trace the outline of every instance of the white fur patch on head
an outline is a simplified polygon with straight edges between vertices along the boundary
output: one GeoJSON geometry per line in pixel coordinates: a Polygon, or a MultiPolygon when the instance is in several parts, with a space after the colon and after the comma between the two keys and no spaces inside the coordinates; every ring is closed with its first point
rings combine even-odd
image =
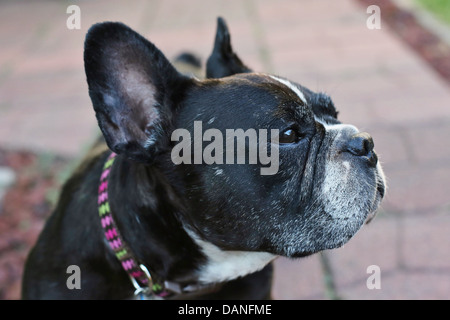
{"type": "Polygon", "coordinates": [[[223,250],[213,244],[201,239],[190,230],[186,229],[187,232],[200,248],[207,259],[206,263],[198,269],[198,280],[202,283],[217,283],[232,280],[255,272],[260,270],[277,257],[278,256],[265,252],[233,251],[223,250]]]}
{"type": "Polygon", "coordinates": [[[285,79],[283,79],[270,75],[271,78],[281,83],[286,86],[296,94],[304,103],[305,104],[307,104],[307,101],[305,97],[298,87],[293,84],[289,81],[285,79]]]}
{"type": "Polygon", "coordinates": [[[322,124],[327,132],[333,131],[352,130],[353,130],[355,134],[359,132],[359,130],[356,126],[348,124],[340,124],[342,123],[336,124],[329,124],[325,122],[321,119],[317,118],[315,118],[316,121],[322,124]]]}

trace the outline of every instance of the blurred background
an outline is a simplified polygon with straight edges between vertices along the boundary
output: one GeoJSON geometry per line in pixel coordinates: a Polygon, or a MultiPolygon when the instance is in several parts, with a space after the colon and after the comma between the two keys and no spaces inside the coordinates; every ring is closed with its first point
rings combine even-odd
{"type": "Polygon", "coordinates": [[[107,20],[124,22],[152,41],[170,58],[186,50],[196,53],[205,61],[212,48],[217,16],[223,16],[229,25],[234,49],[245,63],[256,71],[273,73],[296,81],[315,91],[323,91],[330,94],[340,112],[340,119],[372,134],[388,181],[388,192],[378,216],[342,248],[299,260],[276,259],[273,297],[279,299],[448,299],[450,295],[450,49],[450,1],[446,0],[294,0],[193,0],[187,1],[163,0],[85,0],[62,1],[52,0],[0,0],[0,299],[19,299],[23,264],[58,196],[59,188],[99,132],[88,94],[83,65],[83,43],[86,32],[93,23],[107,20]],[[371,288],[371,265],[379,268],[379,288],[371,288]],[[80,25],[75,22],[71,5],[79,7],[80,25]],[[377,20],[376,11],[367,11],[370,5],[378,5],[381,21],[377,20]]]}

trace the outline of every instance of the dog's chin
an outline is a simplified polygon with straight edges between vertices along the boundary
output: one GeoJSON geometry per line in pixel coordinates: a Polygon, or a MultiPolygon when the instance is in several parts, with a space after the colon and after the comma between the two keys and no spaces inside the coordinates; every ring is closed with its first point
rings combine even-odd
{"type": "Polygon", "coordinates": [[[356,234],[371,216],[371,218],[376,214],[372,212],[366,214],[366,219],[359,219],[356,221],[336,221],[333,228],[330,227],[325,236],[315,239],[305,246],[304,241],[299,241],[297,250],[288,250],[288,257],[297,258],[305,257],[322,251],[340,248],[356,235],[356,234]]]}
{"type": "Polygon", "coordinates": [[[369,223],[374,219],[378,212],[378,210],[384,194],[384,190],[379,189],[376,193],[375,199],[371,206],[366,204],[365,208],[369,208],[369,210],[361,208],[359,213],[356,218],[338,222],[334,236],[330,236],[330,241],[325,241],[322,248],[316,251],[316,252],[325,250],[334,249],[341,247],[345,244],[359,232],[363,226],[369,223]]]}
{"type": "Polygon", "coordinates": [[[384,195],[384,185],[383,188],[379,188],[376,193],[375,200],[370,204],[367,203],[359,208],[355,208],[353,214],[347,218],[337,218],[331,219],[329,214],[323,212],[320,214],[329,218],[317,223],[319,224],[311,229],[311,234],[317,235],[311,238],[307,238],[300,236],[296,239],[296,245],[285,247],[282,254],[292,258],[299,258],[304,257],[326,250],[340,248],[356,235],[359,230],[366,224],[373,220],[377,213],[379,206],[384,195]]]}

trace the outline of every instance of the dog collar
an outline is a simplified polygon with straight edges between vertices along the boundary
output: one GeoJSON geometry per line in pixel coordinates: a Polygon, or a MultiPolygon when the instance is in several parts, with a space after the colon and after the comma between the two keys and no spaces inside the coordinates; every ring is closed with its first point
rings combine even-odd
{"type": "Polygon", "coordinates": [[[130,248],[124,240],[114,220],[108,198],[108,178],[113,164],[117,154],[113,152],[108,157],[104,165],[100,180],[98,192],[98,210],[102,226],[106,240],[129,277],[131,282],[135,289],[134,295],[140,299],[157,298],[168,298],[176,294],[206,293],[216,291],[220,286],[215,284],[210,285],[196,284],[192,284],[181,286],[180,284],[169,281],[158,282],[153,279],[148,268],[137,259],[130,248]]]}

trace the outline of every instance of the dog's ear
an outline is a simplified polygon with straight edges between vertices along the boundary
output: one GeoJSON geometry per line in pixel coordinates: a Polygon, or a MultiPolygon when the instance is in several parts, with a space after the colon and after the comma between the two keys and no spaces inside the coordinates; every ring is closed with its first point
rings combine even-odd
{"type": "Polygon", "coordinates": [[[207,61],[206,70],[206,78],[219,78],[229,76],[234,74],[252,72],[252,70],[247,67],[233,51],[231,44],[230,34],[227,26],[223,18],[219,17],[217,21],[217,29],[213,51],[207,61]]]}
{"type": "Polygon", "coordinates": [[[178,73],[161,52],[151,43],[125,25],[112,22],[107,22],[93,25],[86,36],[84,53],[85,69],[90,95],[99,125],[110,149],[119,154],[123,154],[133,160],[144,162],[150,162],[156,153],[162,149],[168,140],[166,130],[170,123],[171,115],[190,80],[178,73]]]}

